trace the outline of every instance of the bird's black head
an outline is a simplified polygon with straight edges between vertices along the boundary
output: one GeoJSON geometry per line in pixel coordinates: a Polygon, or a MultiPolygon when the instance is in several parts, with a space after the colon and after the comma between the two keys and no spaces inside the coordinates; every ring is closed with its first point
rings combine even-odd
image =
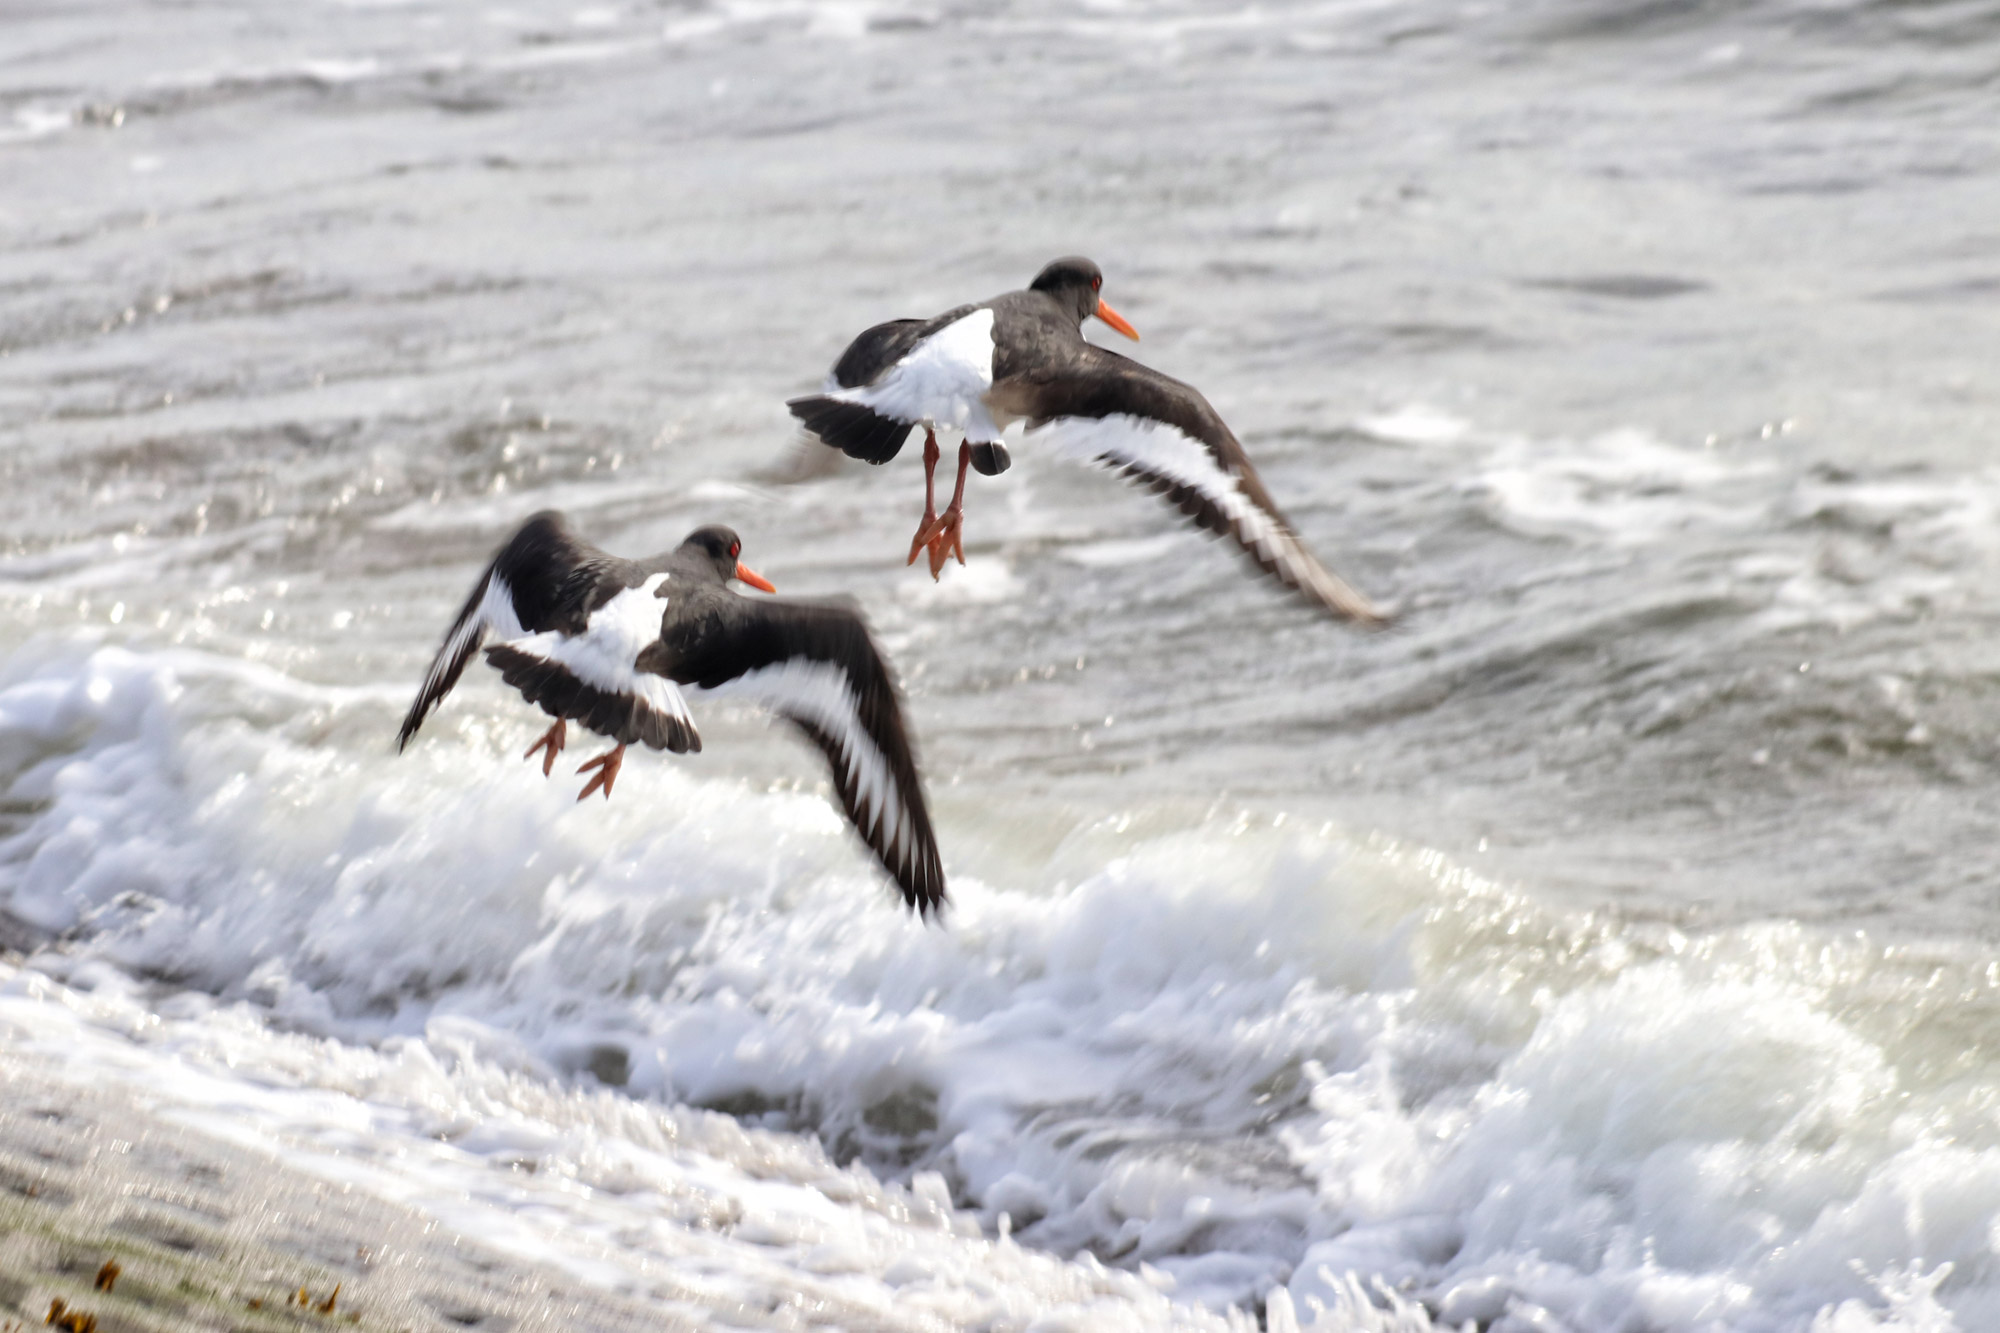
{"type": "Polygon", "coordinates": [[[740,562],[741,540],[734,530],[722,525],[708,525],[694,531],[682,542],[681,551],[704,561],[714,569],[718,582],[724,583],[733,578],[767,592],[775,592],[775,586],[740,562]]]}
{"type": "Polygon", "coordinates": [[[1097,264],[1084,257],[1072,256],[1055,260],[1044,267],[1030,285],[1030,289],[1047,293],[1066,311],[1073,311],[1077,324],[1094,315],[1125,336],[1137,340],[1139,336],[1132,326],[1100,299],[1103,276],[1097,264]]]}
{"type": "Polygon", "coordinates": [[[1073,256],[1058,259],[1046,265],[1030,284],[1030,289],[1047,293],[1066,308],[1074,309],[1078,323],[1096,312],[1103,278],[1099,266],[1087,258],[1073,256]]]}

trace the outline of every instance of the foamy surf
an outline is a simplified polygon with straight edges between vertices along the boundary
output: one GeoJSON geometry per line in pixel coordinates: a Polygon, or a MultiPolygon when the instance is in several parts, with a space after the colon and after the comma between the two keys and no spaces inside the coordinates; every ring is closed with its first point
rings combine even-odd
{"type": "Polygon", "coordinates": [[[111,2],[11,14],[0,86],[0,899],[9,1072],[173,1089],[167,1110],[564,1264],[649,1313],[806,1322],[773,1293],[803,1283],[856,1325],[910,1292],[918,1325],[1477,1327],[1483,1332],[1982,1330],[1994,1317],[1992,818],[2000,483],[1993,470],[1991,19],[1979,6],[1335,3],[901,4],[376,4],[156,7],[111,2]],[[901,916],[826,800],[818,758],[763,720],[715,710],[701,757],[634,756],[608,804],[521,762],[537,720],[478,670],[401,758],[388,738],[491,544],[545,504],[622,554],[664,550],[701,522],[729,522],[786,594],[858,597],[900,671],[959,908],[940,931],[901,916]],[[1081,249],[1146,336],[1142,359],[1197,385],[1235,429],[1301,536],[1402,616],[1390,634],[1330,634],[1130,486],[1039,454],[967,493],[967,561],[935,583],[900,566],[921,501],[916,467],[784,466],[786,414],[854,328],[1017,286],[1052,256],[1081,249]]]}
{"type": "MultiPolygon", "coordinates": [[[[294,1149],[336,1132],[372,1165],[353,1177],[503,1246],[566,1245],[579,1273],[621,1283],[685,1256],[648,1212],[700,1174],[660,1145],[690,1135],[739,1179],[743,1153],[778,1155],[799,1195],[744,1203],[727,1227],[802,1264],[888,1281],[914,1226],[962,1288],[1019,1281],[1013,1309],[1074,1298],[1106,1327],[1200,1320],[1264,1303],[1267,1320],[1330,1328],[1443,1326],[1803,1330],[1977,1326],[2000,1311],[1989,1263],[2000,1156],[1980,1088],[1993,1056],[1956,1039],[1995,1001],[1996,979],[1973,951],[1899,949],[1777,924],[1708,934],[1547,912],[1428,852],[1245,813],[1221,813],[1182,831],[1134,833],[1096,872],[1003,892],[961,872],[949,929],[925,929],[895,910],[820,795],[759,792],[663,764],[635,770],[617,804],[583,807],[514,756],[516,727],[479,721],[402,761],[313,739],[395,711],[382,690],[317,688],[199,658],[81,642],[43,644],[8,663],[0,721],[15,826],[0,848],[0,892],[13,915],[57,937],[8,983],[18,1059],[74,1050],[78,1075],[178,1086],[204,1129],[294,1149]],[[496,1193],[451,1183],[510,1163],[535,1175],[496,1193]],[[686,1107],[727,1109],[754,1132],[686,1107]]],[[[990,1307],[945,1302],[939,1316],[960,1321],[990,1307]]],[[[780,1283],[751,1264],[738,1281],[780,1283]]]]}

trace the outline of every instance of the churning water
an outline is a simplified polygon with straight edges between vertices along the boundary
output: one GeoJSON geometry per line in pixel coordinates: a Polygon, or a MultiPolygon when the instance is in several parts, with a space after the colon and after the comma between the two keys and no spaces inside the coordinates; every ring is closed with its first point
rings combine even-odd
{"type": "Polygon", "coordinates": [[[2000,1326],[2000,801],[1999,135],[2000,9],[1988,0],[1131,3],[84,4],[14,3],[0,33],[0,898],[24,962],[4,974],[5,1059],[117,1078],[364,1187],[408,1193],[455,1226],[635,1293],[693,1265],[743,1309],[808,1283],[914,1327],[1242,1323],[1497,1330],[1976,1330],[2000,1326]],[[720,520],[785,592],[859,596],[904,676],[957,903],[944,930],[902,915],[827,801],[819,757],[752,715],[705,716],[701,756],[635,756],[608,804],[519,761],[539,718],[487,678],[470,678],[401,758],[394,726],[479,561],[521,516],[554,505],[611,550],[641,555],[720,520]],[[785,409],[863,324],[998,293],[1071,251],[1097,258],[1149,361],[1205,389],[1327,563],[1403,614],[1377,636],[1317,621],[1134,489],[1036,454],[970,493],[966,566],[935,584],[899,563],[922,501],[918,464],[838,465],[795,441],[785,409]]]}

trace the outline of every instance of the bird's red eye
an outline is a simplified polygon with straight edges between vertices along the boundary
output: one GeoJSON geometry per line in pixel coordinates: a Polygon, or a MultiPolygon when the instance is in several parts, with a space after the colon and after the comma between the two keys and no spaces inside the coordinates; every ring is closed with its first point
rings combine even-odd
{"type": "Polygon", "coordinates": [[[1101,290],[1102,281],[1101,276],[1092,279],[1092,287],[1094,291],[1101,290]]]}
{"type": "Polygon", "coordinates": [[[733,542],[729,551],[729,557],[734,558],[740,554],[740,542],[733,542]]]}

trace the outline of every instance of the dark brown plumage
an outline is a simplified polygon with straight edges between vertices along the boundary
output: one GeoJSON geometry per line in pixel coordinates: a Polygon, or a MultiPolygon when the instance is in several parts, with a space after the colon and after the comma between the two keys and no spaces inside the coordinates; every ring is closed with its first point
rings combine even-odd
{"type": "Polygon", "coordinates": [[[741,697],[770,708],[791,722],[828,757],[842,809],[913,908],[928,916],[946,902],[946,885],[911,740],[902,716],[896,683],[857,608],[843,601],[745,598],[726,586],[734,578],[771,591],[769,583],[739,563],[740,539],[726,527],[699,528],[672,552],[636,562],[611,556],[573,536],[560,515],[549,511],[530,518],[492,558],[447,635],[398,733],[401,749],[461,677],[465,665],[491,633],[503,640],[484,649],[505,682],[557,720],[527,755],[543,752],[545,774],[564,745],[569,721],[610,738],[617,746],[578,771],[598,770],[582,795],[601,790],[609,798],[628,744],[691,753],[702,747],[680,687],[705,695],[741,697]]]}
{"type": "Polygon", "coordinates": [[[991,476],[1012,462],[1001,433],[1014,420],[1054,437],[1060,448],[1147,485],[1208,531],[1232,537],[1266,573],[1333,615],[1367,625],[1384,623],[1387,614],[1324,567],[1293,531],[1231,429],[1193,387],[1082,338],[1081,323],[1096,316],[1136,340],[1136,331],[1101,301],[1102,272],[1088,259],[1068,258],[1050,263],[1027,288],[952,310],[928,320],[895,320],[867,329],[844,350],[822,392],[789,400],[791,412],[821,441],[873,464],[895,457],[913,427],[925,427],[926,507],[909,558],[928,548],[934,576],[950,554],[962,561],[962,506],[967,468],[991,476]],[[955,495],[942,516],[935,512],[933,472],[939,456],[934,429],[949,425],[963,430],[955,495]]]}

